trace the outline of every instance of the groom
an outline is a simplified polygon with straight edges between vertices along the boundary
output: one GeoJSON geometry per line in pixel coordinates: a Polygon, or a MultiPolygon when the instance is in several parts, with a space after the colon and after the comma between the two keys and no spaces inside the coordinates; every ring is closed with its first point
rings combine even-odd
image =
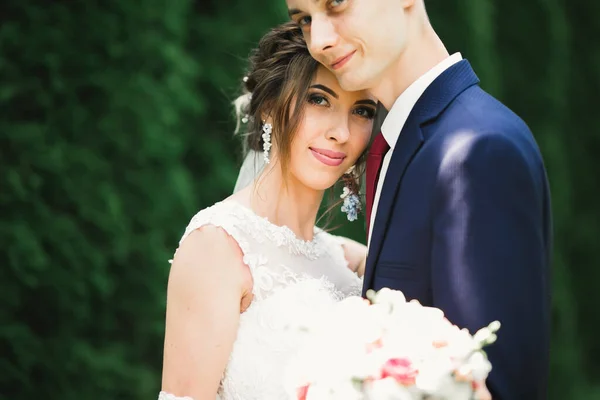
{"type": "Polygon", "coordinates": [[[290,17],[301,26],[312,55],[336,75],[345,90],[369,89],[389,112],[371,148],[367,169],[367,213],[369,250],[364,280],[364,290],[386,287],[402,290],[408,299],[418,299],[422,304],[441,308],[452,322],[473,332],[496,319],[502,323],[497,343],[491,346],[488,353],[494,368],[487,383],[494,399],[511,400],[545,399],[549,359],[550,301],[549,270],[552,241],[549,187],[540,151],[527,125],[514,113],[480,88],[478,79],[468,62],[459,53],[450,55],[430,24],[423,0],[287,0],[290,17]]]}

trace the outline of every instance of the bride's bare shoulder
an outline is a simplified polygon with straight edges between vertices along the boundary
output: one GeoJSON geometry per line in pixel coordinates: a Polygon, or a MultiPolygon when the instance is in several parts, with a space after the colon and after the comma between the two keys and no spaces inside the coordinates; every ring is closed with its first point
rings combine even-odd
{"type": "Polygon", "coordinates": [[[206,284],[218,286],[221,291],[238,292],[241,297],[251,294],[253,282],[251,274],[243,259],[244,255],[237,241],[224,228],[214,225],[203,225],[192,231],[181,243],[174,256],[169,277],[169,290],[186,291],[186,288],[194,291],[206,284]]]}
{"type": "MultiPolygon", "coordinates": [[[[173,260],[173,264],[184,262],[198,262],[203,260],[223,263],[227,261],[235,262],[239,261],[241,264],[243,257],[243,253],[239,246],[238,242],[222,227],[211,224],[204,224],[194,229],[182,240],[173,260]]],[[[201,263],[206,265],[206,262],[201,263]]]]}
{"type": "Polygon", "coordinates": [[[179,242],[179,246],[176,250],[172,263],[172,268],[181,269],[192,266],[194,273],[199,273],[208,276],[225,272],[235,277],[241,277],[245,282],[248,272],[243,260],[245,254],[244,243],[244,238],[240,236],[239,224],[235,217],[237,204],[227,201],[221,201],[203,209],[196,213],[189,222],[179,242]]]}

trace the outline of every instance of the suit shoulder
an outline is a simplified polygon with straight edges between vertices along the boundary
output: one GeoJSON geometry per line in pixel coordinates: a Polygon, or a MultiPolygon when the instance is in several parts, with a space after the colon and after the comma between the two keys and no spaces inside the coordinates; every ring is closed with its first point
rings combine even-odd
{"type": "Polygon", "coordinates": [[[489,132],[479,132],[464,130],[454,132],[446,137],[445,143],[441,157],[441,168],[450,170],[466,168],[476,170],[482,168],[493,167],[507,163],[518,164],[522,164],[526,163],[527,155],[514,139],[508,135],[489,132]]]}
{"type": "Polygon", "coordinates": [[[456,99],[453,106],[448,111],[450,116],[457,114],[466,117],[466,121],[471,121],[472,125],[482,132],[503,133],[521,134],[527,136],[532,136],[530,129],[523,119],[499,100],[494,97],[482,89],[478,86],[474,86],[460,94],[456,99]]]}
{"type": "Polygon", "coordinates": [[[535,160],[537,164],[542,161],[541,153],[532,133],[524,121],[516,114],[498,100],[477,86],[475,86],[461,93],[436,122],[427,128],[432,147],[441,148],[441,153],[445,154],[449,149],[486,143],[498,143],[497,148],[504,148],[508,152],[512,148],[519,151],[526,159],[535,160]]]}

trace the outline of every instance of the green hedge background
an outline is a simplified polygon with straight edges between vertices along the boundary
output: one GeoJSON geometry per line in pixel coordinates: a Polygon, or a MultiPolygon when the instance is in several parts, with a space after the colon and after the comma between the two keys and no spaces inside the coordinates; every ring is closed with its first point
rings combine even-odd
{"type": "MultiPolygon", "coordinates": [[[[0,237],[0,399],[21,400],[39,398],[69,400],[118,398],[141,399],[156,398],[160,386],[166,286],[170,259],[186,223],[195,212],[231,194],[240,162],[240,144],[232,135],[234,125],[230,106],[240,82],[249,50],[270,27],[287,19],[284,0],[196,0],[80,1],[4,0],[0,5],[0,237]]],[[[600,344],[595,335],[600,326],[598,287],[600,280],[598,241],[600,234],[599,181],[594,159],[600,150],[594,106],[600,89],[600,3],[591,1],[428,0],[431,19],[451,52],[459,51],[472,62],[485,87],[528,121],[544,153],[552,188],[555,225],[555,243],[551,399],[600,399],[600,344]]],[[[337,231],[362,240],[362,222],[337,231]]]]}

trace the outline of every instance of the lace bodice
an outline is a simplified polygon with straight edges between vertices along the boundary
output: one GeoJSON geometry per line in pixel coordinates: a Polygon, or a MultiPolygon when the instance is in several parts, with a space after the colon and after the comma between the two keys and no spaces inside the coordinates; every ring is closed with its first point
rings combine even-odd
{"type": "MultiPolygon", "coordinates": [[[[313,241],[300,240],[289,228],[274,225],[267,219],[259,216],[249,209],[231,200],[226,200],[203,210],[194,216],[181,239],[180,244],[193,231],[205,225],[219,226],[236,240],[243,254],[243,261],[250,269],[254,282],[253,289],[254,299],[246,311],[241,314],[237,337],[218,393],[220,400],[280,400],[286,398],[283,383],[285,366],[301,343],[302,338],[286,328],[299,319],[306,318],[319,309],[350,295],[360,295],[362,281],[348,269],[341,243],[337,237],[315,228],[313,241]]],[[[187,398],[180,398],[161,392],[158,400],[191,400],[187,398]]]]}

